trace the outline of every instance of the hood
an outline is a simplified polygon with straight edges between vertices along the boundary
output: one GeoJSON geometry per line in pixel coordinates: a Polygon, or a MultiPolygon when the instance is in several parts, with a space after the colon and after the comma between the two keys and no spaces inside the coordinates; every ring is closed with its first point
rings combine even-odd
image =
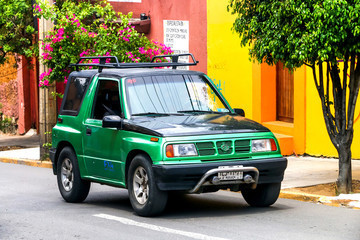
{"type": "Polygon", "coordinates": [[[181,116],[177,115],[158,117],[135,117],[124,122],[124,130],[134,131],[146,134],[163,137],[174,136],[189,136],[200,135],[221,134],[238,133],[261,132],[266,132],[270,131],[269,129],[256,122],[237,115],[223,114],[202,114],[200,115],[187,115],[181,116]]]}

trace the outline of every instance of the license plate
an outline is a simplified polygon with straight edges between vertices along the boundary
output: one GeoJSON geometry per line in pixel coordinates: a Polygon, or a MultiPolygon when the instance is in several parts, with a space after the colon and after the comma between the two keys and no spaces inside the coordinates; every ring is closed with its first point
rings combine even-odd
{"type": "MultiPolygon", "coordinates": [[[[219,172],[218,175],[219,179],[223,181],[230,180],[236,180],[243,179],[243,172],[241,171],[232,171],[226,172],[227,171],[223,172],[219,172]]],[[[243,167],[242,165],[240,166],[220,166],[217,168],[222,169],[228,169],[230,170],[234,168],[243,167]]]]}

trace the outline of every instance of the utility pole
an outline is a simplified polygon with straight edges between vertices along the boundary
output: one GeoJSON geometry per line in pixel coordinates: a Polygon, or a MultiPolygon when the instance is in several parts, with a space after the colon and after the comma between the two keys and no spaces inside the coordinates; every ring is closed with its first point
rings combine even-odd
{"type": "MultiPolygon", "coordinates": [[[[43,88],[39,89],[39,124],[40,132],[39,130],[40,138],[40,159],[44,160],[44,159],[48,157],[48,147],[44,147],[44,144],[52,142],[50,131],[51,133],[52,127],[56,124],[57,118],[57,112],[56,97],[50,93],[56,92],[56,86],[54,82],[53,84],[47,88],[43,88]]],[[[39,21],[39,58],[41,59],[44,51],[41,49],[43,41],[49,30],[51,30],[54,26],[51,20],[46,20],[42,17],[39,21]]],[[[39,70],[40,75],[48,70],[40,61],[39,70]]],[[[51,4],[53,4],[53,0],[40,0],[43,2],[47,1],[51,4]]]]}

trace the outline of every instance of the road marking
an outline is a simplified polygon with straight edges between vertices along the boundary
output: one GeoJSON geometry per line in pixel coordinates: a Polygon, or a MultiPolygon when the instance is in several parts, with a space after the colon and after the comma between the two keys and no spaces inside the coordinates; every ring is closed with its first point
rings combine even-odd
{"type": "Polygon", "coordinates": [[[180,235],[195,239],[208,240],[228,240],[228,239],[210,236],[202,234],[173,229],[159,226],[145,223],[139,222],[129,219],[115,216],[106,214],[95,214],[93,216],[110,220],[118,221],[119,222],[126,225],[130,225],[144,228],[155,231],[180,235]]]}

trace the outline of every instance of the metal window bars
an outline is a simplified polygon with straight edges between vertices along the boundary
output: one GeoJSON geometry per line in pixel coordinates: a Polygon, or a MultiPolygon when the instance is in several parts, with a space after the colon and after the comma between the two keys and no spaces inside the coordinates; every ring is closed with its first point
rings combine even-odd
{"type": "Polygon", "coordinates": [[[80,57],[76,64],[70,64],[69,67],[76,67],[76,71],[79,71],[79,67],[97,67],[100,74],[104,68],[119,68],[123,69],[130,68],[142,68],[165,67],[172,67],[172,69],[176,69],[179,66],[195,66],[199,62],[195,60],[193,54],[189,53],[183,53],[185,54],[163,55],[159,55],[152,58],[151,62],[129,63],[119,63],[117,56],[102,56],[80,57]],[[193,62],[179,62],[179,57],[183,56],[190,56],[193,62]],[[100,63],[81,63],[82,60],[89,60],[91,59],[98,59],[100,63]],[[171,58],[171,62],[155,62],[155,60],[162,58],[171,58]],[[108,64],[107,59],[111,60],[108,64]]]}

